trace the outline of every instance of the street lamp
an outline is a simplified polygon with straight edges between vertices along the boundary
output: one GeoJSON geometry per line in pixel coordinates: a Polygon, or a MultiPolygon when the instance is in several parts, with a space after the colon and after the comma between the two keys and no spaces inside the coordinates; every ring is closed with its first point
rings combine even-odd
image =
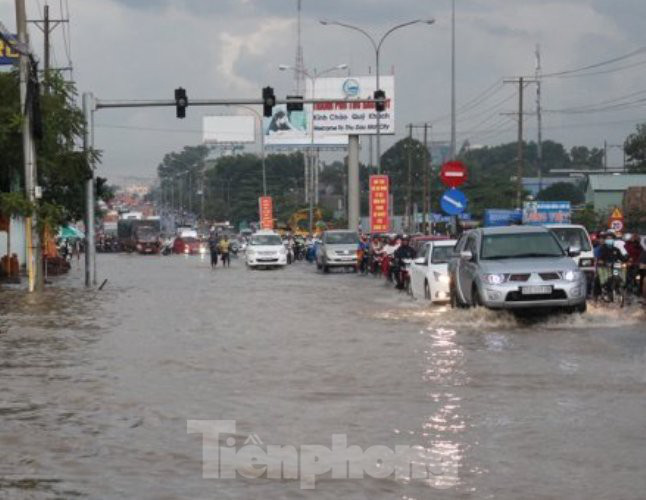
{"type": "MultiPolygon", "coordinates": [[[[309,205],[309,232],[313,235],[313,211],[314,197],[318,195],[318,190],[314,180],[314,172],[315,174],[313,149],[314,141],[314,106],[312,103],[312,114],[310,126],[310,146],[309,150],[310,176],[310,180],[308,184],[307,179],[307,175],[305,180],[306,186],[305,193],[307,194],[310,189],[311,185],[315,185],[308,197],[309,205]]],[[[305,69],[283,64],[279,65],[278,69],[282,71],[291,70],[304,76],[310,80],[311,84],[311,97],[315,98],[315,88],[316,80],[325,74],[338,70],[343,70],[348,68],[347,64],[343,63],[338,65],[331,67],[321,71],[314,69],[311,73],[305,69]]]]}
{"type": "MultiPolygon", "coordinates": [[[[334,25],[357,31],[369,39],[375,51],[376,65],[376,90],[380,90],[380,56],[381,48],[385,40],[390,34],[399,29],[416,24],[425,24],[429,25],[434,24],[435,20],[431,19],[418,19],[399,24],[392,27],[385,32],[378,41],[366,31],[360,27],[336,21],[324,20],[318,21],[325,26],[334,25]]],[[[380,125],[380,112],[377,112],[377,132],[376,136],[377,158],[377,173],[379,174],[381,170],[380,125]]]]}

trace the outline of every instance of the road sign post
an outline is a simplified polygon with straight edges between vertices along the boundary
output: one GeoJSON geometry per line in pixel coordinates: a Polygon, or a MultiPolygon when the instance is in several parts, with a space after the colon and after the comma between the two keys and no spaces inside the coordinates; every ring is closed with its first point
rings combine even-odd
{"type": "Polygon", "coordinates": [[[609,228],[615,232],[623,232],[624,228],[624,217],[622,212],[619,208],[615,207],[609,219],[608,224],[609,228]]]}
{"type": "Polygon", "coordinates": [[[467,179],[467,170],[464,164],[459,161],[451,161],[446,163],[441,167],[440,174],[440,179],[444,185],[450,188],[457,188],[463,185],[467,179]]]}
{"type": "Polygon", "coordinates": [[[455,188],[453,188],[446,191],[443,195],[440,202],[442,210],[448,215],[456,216],[462,214],[466,210],[467,204],[467,198],[461,191],[455,188]]]}

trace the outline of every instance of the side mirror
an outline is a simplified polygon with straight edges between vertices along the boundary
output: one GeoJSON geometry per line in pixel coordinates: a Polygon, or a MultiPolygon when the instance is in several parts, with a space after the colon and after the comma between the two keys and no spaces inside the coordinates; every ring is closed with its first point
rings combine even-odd
{"type": "Polygon", "coordinates": [[[471,251],[467,250],[460,252],[460,254],[459,255],[461,260],[468,261],[472,261],[473,259],[473,255],[471,251]]]}
{"type": "Polygon", "coordinates": [[[426,265],[426,260],[424,257],[420,257],[416,259],[415,258],[414,263],[417,265],[426,265]]]}
{"type": "Polygon", "coordinates": [[[577,257],[581,254],[581,250],[580,248],[576,246],[571,246],[573,247],[568,247],[567,252],[569,257],[577,257]]]}

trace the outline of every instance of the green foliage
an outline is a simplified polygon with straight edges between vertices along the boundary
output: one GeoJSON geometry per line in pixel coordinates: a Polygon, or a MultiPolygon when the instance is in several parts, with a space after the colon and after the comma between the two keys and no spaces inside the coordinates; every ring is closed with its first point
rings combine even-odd
{"type": "Polygon", "coordinates": [[[32,215],[34,208],[31,202],[27,199],[23,193],[12,192],[10,193],[0,193],[0,215],[8,217],[20,216],[27,217],[32,215]]]}
{"type": "Polygon", "coordinates": [[[536,198],[541,201],[570,201],[572,205],[580,205],[585,199],[585,195],[580,186],[569,183],[562,182],[558,183],[555,183],[539,192],[536,198]]]}
{"type": "Polygon", "coordinates": [[[625,141],[624,146],[624,150],[629,168],[630,173],[646,173],[646,123],[637,125],[635,133],[629,135],[625,141]]]}
{"type": "Polygon", "coordinates": [[[66,213],[63,207],[58,205],[46,202],[38,204],[37,211],[37,219],[38,229],[41,235],[46,227],[53,231],[54,229],[63,224],[66,220],[66,213]]]}
{"type": "Polygon", "coordinates": [[[600,169],[603,167],[604,150],[600,148],[588,148],[585,146],[576,146],[571,148],[570,153],[573,168],[600,169]]]}
{"type": "MultiPolygon", "coordinates": [[[[382,158],[382,172],[389,176],[395,214],[404,214],[408,195],[409,177],[409,167],[410,165],[411,193],[412,203],[420,203],[423,195],[424,163],[425,156],[423,143],[407,137],[396,143],[386,151],[382,158]]],[[[420,210],[423,205],[419,205],[420,210]]]]}
{"type": "MultiPolygon", "coordinates": [[[[75,220],[83,217],[85,203],[85,183],[91,174],[88,158],[83,152],[77,150],[76,145],[81,141],[85,125],[82,111],[73,103],[77,96],[74,83],[66,82],[58,72],[51,72],[47,81],[47,93],[41,86],[41,105],[44,136],[36,143],[38,183],[43,189],[43,198],[38,203],[48,207],[46,211],[48,217],[55,211],[67,220],[75,220]]],[[[17,72],[0,73],[0,92],[3,98],[0,104],[0,191],[9,192],[24,184],[21,124],[17,72]]],[[[92,152],[93,161],[99,161],[100,155],[96,152],[92,152]]]]}
{"type": "MultiPolygon", "coordinates": [[[[204,185],[204,214],[207,219],[222,221],[227,220],[235,224],[244,221],[256,221],[258,217],[258,199],[262,194],[262,161],[257,155],[245,154],[221,157],[215,160],[208,160],[209,150],[203,146],[187,146],[180,152],[173,152],[165,155],[158,169],[164,199],[174,203],[175,207],[181,206],[190,212],[197,213],[201,210],[199,192],[204,185]]],[[[267,155],[266,160],[267,189],[274,201],[275,217],[286,222],[295,210],[302,208],[303,156],[300,152],[287,155],[267,155]]]]}
{"type": "Polygon", "coordinates": [[[594,231],[598,230],[606,225],[605,220],[605,216],[595,211],[592,204],[588,204],[582,209],[573,211],[572,216],[572,223],[583,225],[589,231],[594,231]]]}

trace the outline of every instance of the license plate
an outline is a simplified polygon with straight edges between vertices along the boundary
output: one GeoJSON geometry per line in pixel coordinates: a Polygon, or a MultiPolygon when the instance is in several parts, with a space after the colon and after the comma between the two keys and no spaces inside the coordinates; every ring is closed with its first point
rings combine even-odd
{"type": "Polygon", "coordinates": [[[552,293],[552,287],[544,285],[545,286],[529,286],[520,288],[523,295],[541,295],[545,294],[547,295],[552,293]]]}

